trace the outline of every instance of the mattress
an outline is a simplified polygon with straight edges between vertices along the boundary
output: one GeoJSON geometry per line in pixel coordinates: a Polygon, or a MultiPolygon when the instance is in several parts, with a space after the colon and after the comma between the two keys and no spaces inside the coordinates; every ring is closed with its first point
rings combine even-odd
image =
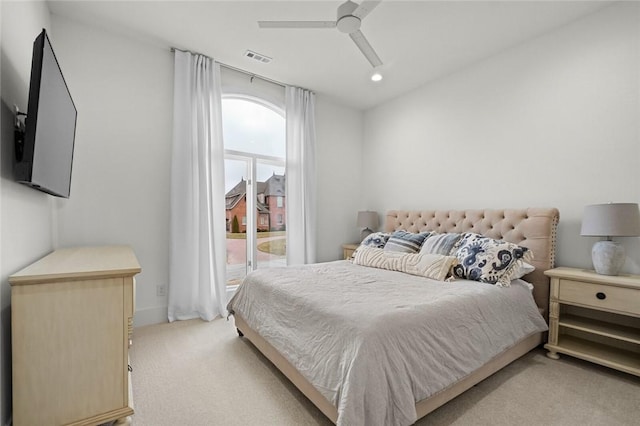
{"type": "Polygon", "coordinates": [[[515,280],[510,287],[499,287],[465,280],[437,281],[402,273],[355,265],[346,260],[319,264],[257,270],[249,274],[228,305],[229,313],[237,313],[284,357],[329,401],[338,409],[337,425],[410,425],[417,420],[415,403],[431,396],[464,378],[499,354],[532,335],[546,330],[547,326],[534,302],[529,285],[515,280]]]}

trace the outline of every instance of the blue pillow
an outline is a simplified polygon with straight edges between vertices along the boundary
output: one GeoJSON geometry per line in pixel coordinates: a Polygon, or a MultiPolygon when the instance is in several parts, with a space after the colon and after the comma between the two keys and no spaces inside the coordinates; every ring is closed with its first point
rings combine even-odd
{"type": "Polygon", "coordinates": [[[425,239],[431,234],[430,232],[412,233],[405,231],[394,231],[389,238],[386,245],[384,246],[384,250],[408,253],[418,253],[425,239]]]}
{"type": "Polygon", "coordinates": [[[360,246],[365,246],[383,249],[384,248],[391,234],[382,232],[376,232],[369,235],[361,242],[360,246]]]}
{"type": "Polygon", "coordinates": [[[454,255],[458,258],[459,263],[452,269],[455,277],[504,286],[509,286],[511,277],[523,262],[530,262],[534,254],[527,248],[501,240],[497,240],[474,233],[464,233],[458,244],[454,255]]]}

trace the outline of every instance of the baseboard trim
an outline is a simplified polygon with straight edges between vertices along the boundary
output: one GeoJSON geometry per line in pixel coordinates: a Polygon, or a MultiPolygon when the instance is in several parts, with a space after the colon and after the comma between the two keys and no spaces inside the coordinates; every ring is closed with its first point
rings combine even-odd
{"type": "MultiPolygon", "coordinates": [[[[155,307],[135,310],[134,319],[134,327],[137,327],[155,324],[168,323],[168,306],[158,306],[160,307],[155,307]]],[[[227,301],[231,299],[237,290],[237,286],[226,288],[226,293],[227,301]]]]}
{"type": "Polygon", "coordinates": [[[134,328],[137,327],[148,325],[164,323],[168,322],[168,306],[160,306],[149,308],[136,310],[134,317],[134,328]]]}

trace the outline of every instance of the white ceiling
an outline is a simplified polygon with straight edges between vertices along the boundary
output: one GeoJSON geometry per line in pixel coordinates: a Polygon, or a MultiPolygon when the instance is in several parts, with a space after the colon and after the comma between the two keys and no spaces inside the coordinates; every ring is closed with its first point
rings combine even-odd
{"type": "Polygon", "coordinates": [[[172,47],[204,53],[223,63],[284,83],[301,86],[329,96],[347,105],[362,109],[367,109],[450,73],[577,19],[607,5],[609,1],[384,1],[363,20],[361,29],[384,63],[384,80],[376,84],[369,80],[372,67],[348,36],[333,29],[258,29],[257,20],[335,20],[340,1],[94,1],[50,1],[51,12],[143,40],[167,48],[172,47]],[[272,63],[263,64],[243,56],[247,49],[272,57],[272,63]]]}

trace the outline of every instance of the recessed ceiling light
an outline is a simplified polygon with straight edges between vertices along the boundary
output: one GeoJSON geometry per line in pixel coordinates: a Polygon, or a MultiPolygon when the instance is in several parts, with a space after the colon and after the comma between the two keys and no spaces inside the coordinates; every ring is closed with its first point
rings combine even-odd
{"type": "Polygon", "coordinates": [[[381,81],[383,78],[382,74],[378,71],[377,70],[372,73],[371,77],[370,77],[372,81],[377,82],[381,81]]]}

